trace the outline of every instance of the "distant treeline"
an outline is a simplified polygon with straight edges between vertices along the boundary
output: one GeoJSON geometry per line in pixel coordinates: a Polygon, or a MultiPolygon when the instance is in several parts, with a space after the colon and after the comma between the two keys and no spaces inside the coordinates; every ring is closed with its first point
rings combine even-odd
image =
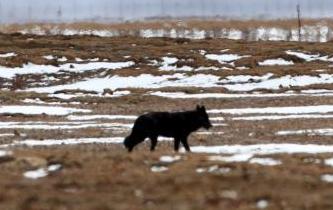
{"type": "Polygon", "coordinates": [[[0,23],[16,23],[39,22],[78,22],[84,21],[107,22],[116,22],[138,20],[170,17],[171,18],[201,17],[214,18],[241,19],[265,19],[296,18],[296,4],[300,4],[303,18],[322,18],[333,17],[333,4],[332,0],[0,0],[0,23]]]}

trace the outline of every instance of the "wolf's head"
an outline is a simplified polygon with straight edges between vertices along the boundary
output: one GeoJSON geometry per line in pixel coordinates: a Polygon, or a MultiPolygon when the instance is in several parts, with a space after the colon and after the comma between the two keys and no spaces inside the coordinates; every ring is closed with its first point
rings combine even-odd
{"type": "Polygon", "coordinates": [[[200,126],[201,126],[208,130],[208,129],[212,127],[212,125],[209,119],[209,117],[206,111],[206,110],[205,106],[201,106],[197,105],[196,110],[198,114],[198,119],[200,126]]]}
{"type": "Polygon", "coordinates": [[[130,152],[132,151],[134,146],[137,144],[139,143],[134,141],[132,141],[134,140],[129,137],[131,136],[127,137],[126,137],[123,143],[127,150],[130,152]]]}

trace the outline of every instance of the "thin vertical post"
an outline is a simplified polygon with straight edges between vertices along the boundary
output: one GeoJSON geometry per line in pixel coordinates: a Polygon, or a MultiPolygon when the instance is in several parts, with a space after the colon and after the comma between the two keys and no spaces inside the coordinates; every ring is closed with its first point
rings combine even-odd
{"type": "Polygon", "coordinates": [[[302,26],[301,19],[301,11],[300,4],[297,4],[297,10],[298,24],[298,37],[299,43],[302,39],[301,38],[301,30],[302,26]]]}

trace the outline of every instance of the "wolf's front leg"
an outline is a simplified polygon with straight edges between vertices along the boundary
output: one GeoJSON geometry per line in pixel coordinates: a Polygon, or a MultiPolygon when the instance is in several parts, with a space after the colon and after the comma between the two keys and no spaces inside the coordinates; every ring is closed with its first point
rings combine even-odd
{"type": "Polygon", "coordinates": [[[174,141],[174,149],[177,153],[178,152],[180,144],[180,138],[175,138],[174,141]]]}
{"type": "Polygon", "coordinates": [[[158,138],[159,137],[153,136],[155,137],[150,137],[151,141],[151,144],[150,151],[154,151],[157,144],[158,138]]]}

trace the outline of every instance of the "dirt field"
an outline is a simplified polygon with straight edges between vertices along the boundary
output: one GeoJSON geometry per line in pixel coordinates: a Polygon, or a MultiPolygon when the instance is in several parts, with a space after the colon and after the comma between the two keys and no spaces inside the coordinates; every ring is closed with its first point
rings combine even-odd
{"type": "Polygon", "coordinates": [[[251,42],[216,39],[193,40],[185,39],[153,38],[149,39],[130,37],[104,38],[89,36],[43,36],[12,34],[0,34],[0,209],[44,210],[63,209],[79,210],[126,209],[199,209],[333,209],[333,169],[332,165],[333,151],[325,150],[332,146],[333,98],[332,72],[333,68],[333,52],[332,43],[266,42],[251,42]],[[149,152],[149,141],[139,145],[131,154],[127,153],[120,141],[129,134],[135,117],[148,111],[178,111],[194,109],[197,104],[206,105],[214,128],[208,131],[200,130],[190,136],[189,142],[193,149],[192,153],[174,153],[172,141],[160,141],[155,152],[149,152]],[[259,150],[230,152],[229,147],[224,147],[219,152],[199,151],[201,146],[206,149],[212,146],[235,146],[246,149],[248,145],[261,145],[259,150]],[[291,144],[281,152],[269,152],[264,145],[273,144],[291,144]],[[60,110],[50,113],[55,107],[72,108],[73,112],[61,114],[60,110]],[[293,150],[295,145],[308,146],[314,150],[293,150]],[[32,106],[37,106],[37,110],[32,110],[32,106]]]}

